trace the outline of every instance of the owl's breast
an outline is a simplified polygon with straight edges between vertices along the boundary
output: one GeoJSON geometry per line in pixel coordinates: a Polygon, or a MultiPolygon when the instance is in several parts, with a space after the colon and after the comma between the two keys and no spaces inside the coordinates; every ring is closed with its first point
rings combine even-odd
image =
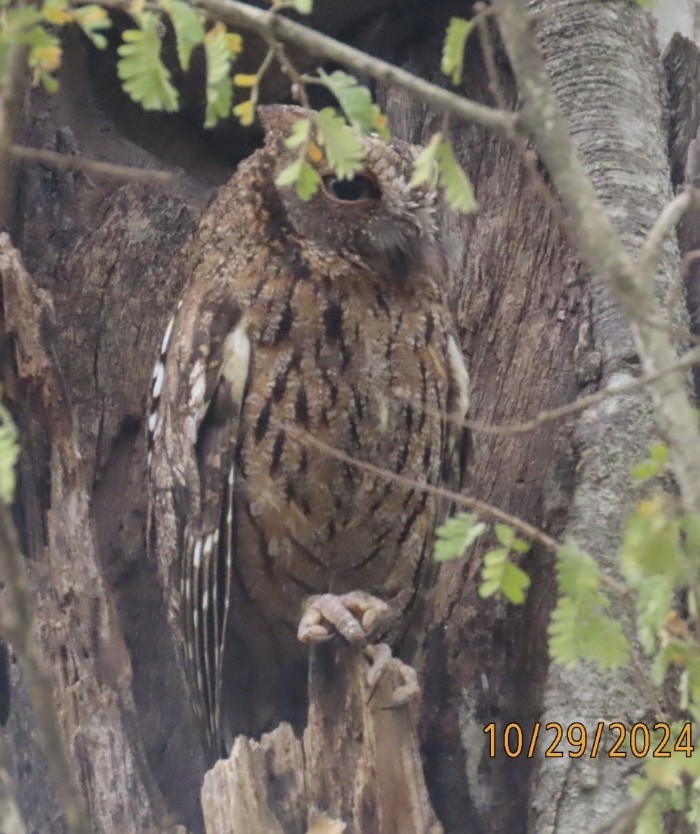
{"type": "Polygon", "coordinates": [[[294,297],[261,299],[266,316],[252,337],[251,373],[241,421],[236,500],[237,532],[236,557],[248,595],[276,599],[283,615],[296,623],[301,599],[311,593],[341,592],[358,588],[397,600],[399,609],[412,593],[414,577],[432,539],[438,509],[436,500],[420,489],[419,483],[439,484],[445,441],[444,423],[440,416],[446,409],[448,384],[444,366],[443,328],[437,310],[422,307],[418,298],[383,298],[376,291],[349,293],[327,287],[324,295],[310,282],[298,282],[294,297]],[[368,471],[366,463],[386,472],[368,471]]]}

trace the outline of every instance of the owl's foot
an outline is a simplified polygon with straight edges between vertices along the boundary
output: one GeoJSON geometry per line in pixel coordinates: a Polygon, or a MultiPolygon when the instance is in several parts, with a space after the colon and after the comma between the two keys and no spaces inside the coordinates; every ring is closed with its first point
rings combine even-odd
{"type": "Polygon", "coordinates": [[[397,676],[402,682],[393,690],[388,708],[397,708],[405,705],[421,695],[417,674],[414,668],[393,656],[390,646],[386,643],[380,643],[365,647],[365,655],[373,662],[367,674],[367,678],[370,689],[370,699],[372,698],[385,674],[391,670],[395,671],[397,676]]]}
{"type": "Polygon", "coordinates": [[[342,595],[326,594],[310,598],[298,627],[298,638],[302,643],[311,644],[324,642],[338,633],[350,643],[362,643],[381,624],[390,618],[391,609],[383,600],[361,591],[354,591],[342,595]]]}

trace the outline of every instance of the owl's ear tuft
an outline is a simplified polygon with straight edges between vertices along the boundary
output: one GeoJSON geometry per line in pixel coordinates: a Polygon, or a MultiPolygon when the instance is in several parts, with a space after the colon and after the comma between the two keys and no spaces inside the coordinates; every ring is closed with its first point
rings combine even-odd
{"type": "Polygon", "coordinates": [[[309,116],[310,111],[302,107],[294,105],[263,105],[257,108],[257,113],[263,128],[265,137],[265,144],[269,145],[285,139],[291,134],[293,124],[299,120],[309,116]]]}

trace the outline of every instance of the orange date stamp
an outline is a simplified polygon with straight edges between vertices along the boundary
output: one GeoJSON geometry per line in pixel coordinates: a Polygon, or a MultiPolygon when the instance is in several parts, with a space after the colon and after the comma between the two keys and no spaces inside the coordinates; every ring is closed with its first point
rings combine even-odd
{"type": "Polygon", "coordinates": [[[629,726],[621,722],[600,722],[587,726],[580,721],[565,725],[558,722],[535,722],[529,730],[514,722],[502,725],[491,722],[482,730],[488,736],[488,754],[491,759],[502,754],[510,758],[533,758],[538,750],[542,750],[545,758],[574,758],[606,756],[610,758],[644,758],[650,755],[655,758],[670,758],[673,752],[691,756],[694,749],[692,742],[692,726],[689,721],[682,725],[676,738],[672,738],[672,729],[668,723],[658,721],[652,725],[639,722],[629,726]]]}

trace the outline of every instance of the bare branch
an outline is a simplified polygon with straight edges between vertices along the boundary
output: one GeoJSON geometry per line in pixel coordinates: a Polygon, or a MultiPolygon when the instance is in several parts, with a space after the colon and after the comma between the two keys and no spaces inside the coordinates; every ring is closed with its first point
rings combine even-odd
{"type": "Polygon", "coordinates": [[[556,408],[541,411],[533,418],[524,422],[496,425],[467,419],[460,420],[450,415],[420,404],[411,399],[412,403],[422,408],[426,413],[483,434],[501,436],[510,436],[530,432],[549,422],[556,421],[570,416],[602,402],[652,384],[665,376],[687,369],[700,362],[700,346],[689,351],[675,363],[667,368],[640,377],[624,384],[604,388],[594,393],[578,398],[572,402],[556,408]]]}
{"type": "Polygon", "coordinates": [[[687,211],[700,206],[700,191],[693,188],[688,188],[677,195],[666,205],[653,225],[641,250],[638,262],[639,270],[646,279],[653,281],[658,267],[662,246],[667,236],[671,233],[687,211]]]}
{"type": "Polygon", "coordinates": [[[280,41],[296,45],[315,57],[336,62],[354,71],[384,82],[389,82],[405,90],[417,99],[429,105],[438,112],[448,113],[464,121],[474,122],[506,134],[517,133],[519,122],[517,114],[491,108],[477,103],[428,82],[387,62],[370,56],[357,49],[341,43],[308,27],[289,20],[274,12],[261,10],[238,0],[194,0],[192,5],[206,11],[211,17],[230,25],[252,30],[265,38],[272,36],[280,41]]]}
{"type": "Polygon", "coordinates": [[[52,151],[32,148],[13,144],[9,151],[12,158],[29,162],[43,163],[62,170],[77,170],[93,174],[125,180],[133,180],[142,182],[169,183],[174,181],[175,176],[172,172],[133,167],[110,163],[52,151]]]}
{"type": "Polygon", "coordinates": [[[429,494],[446,499],[462,507],[472,510],[485,517],[508,524],[531,541],[537,542],[549,550],[556,552],[560,546],[558,542],[539,529],[519,518],[483,501],[447,489],[422,482],[391,472],[368,462],[359,460],[340,450],[320,440],[290,424],[279,422],[278,425],[293,439],[313,447],[338,460],[387,480],[401,485],[413,490],[417,489],[429,494]]]}

